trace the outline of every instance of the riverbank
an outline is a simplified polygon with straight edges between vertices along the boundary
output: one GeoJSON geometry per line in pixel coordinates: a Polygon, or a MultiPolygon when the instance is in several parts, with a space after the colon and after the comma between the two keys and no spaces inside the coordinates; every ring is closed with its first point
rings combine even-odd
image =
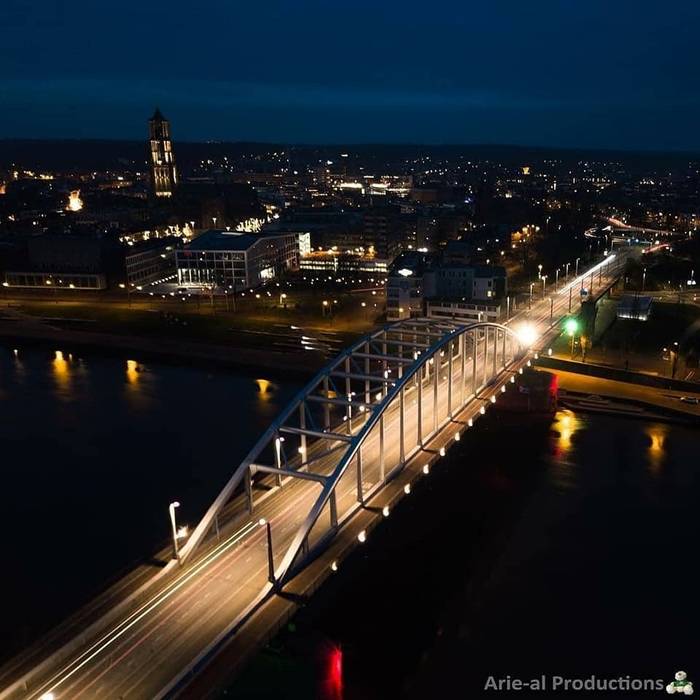
{"type": "Polygon", "coordinates": [[[277,377],[283,377],[291,374],[300,379],[311,377],[325,362],[323,354],[316,350],[275,352],[271,350],[236,347],[158,337],[142,337],[59,328],[53,326],[36,324],[32,325],[2,322],[0,326],[0,341],[6,344],[20,344],[65,351],[86,351],[122,356],[136,355],[142,361],[156,361],[170,364],[193,365],[210,368],[255,370],[277,377]]]}

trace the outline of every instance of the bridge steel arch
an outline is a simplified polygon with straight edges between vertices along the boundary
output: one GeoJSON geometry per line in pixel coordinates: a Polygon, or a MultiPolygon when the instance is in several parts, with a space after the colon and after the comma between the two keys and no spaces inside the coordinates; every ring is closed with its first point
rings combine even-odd
{"type": "Polygon", "coordinates": [[[349,517],[401,470],[405,463],[420,450],[507,368],[527,353],[511,328],[490,321],[461,324],[450,320],[421,318],[395,322],[367,335],[329,362],[293,399],[260,438],[220,492],[180,552],[181,562],[193,555],[214,529],[218,532],[220,520],[238,522],[254,517],[258,505],[272,493],[289,489],[290,506],[285,521],[275,534],[275,518],[271,524],[278,550],[270,543],[270,560],[276,584],[293,575],[307,558],[329,541],[349,517]],[[289,450],[290,442],[298,443],[296,450],[289,450]],[[255,494],[262,491],[263,495],[256,501],[255,494]]]}

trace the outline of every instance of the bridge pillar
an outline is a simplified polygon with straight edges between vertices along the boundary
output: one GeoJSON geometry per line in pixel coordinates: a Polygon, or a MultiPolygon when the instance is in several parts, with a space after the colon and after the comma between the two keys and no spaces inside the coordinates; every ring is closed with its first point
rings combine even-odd
{"type": "Polygon", "coordinates": [[[460,408],[464,406],[465,400],[465,387],[466,379],[465,374],[466,352],[466,333],[461,333],[460,338],[461,343],[460,346],[461,350],[460,355],[460,368],[461,372],[460,377],[460,408]]]}
{"type": "MultiPolygon", "coordinates": [[[[281,460],[282,440],[278,430],[275,434],[275,441],[274,443],[275,447],[274,451],[275,455],[275,461],[276,469],[280,471],[282,467],[281,460]]],[[[275,476],[275,481],[277,486],[281,486],[281,474],[278,472],[275,476]]]]}
{"type": "Polygon", "coordinates": [[[502,341],[502,367],[505,368],[507,364],[506,343],[507,345],[507,334],[505,330],[502,333],[503,340],[502,341]]]}
{"type": "Polygon", "coordinates": [[[493,376],[497,375],[498,367],[498,328],[494,328],[493,331],[493,376]]]}
{"type": "Polygon", "coordinates": [[[439,370],[440,359],[438,352],[433,359],[433,433],[437,432],[438,392],[439,370]]]}
{"type": "Polygon", "coordinates": [[[417,392],[417,440],[418,444],[421,448],[423,447],[422,426],[422,391],[423,379],[420,372],[418,373],[417,392]]]}
{"type": "Polygon", "coordinates": [[[452,392],[453,370],[453,341],[448,342],[448,415],[451,420],[453,418],[452,403],[452,392]]]}
{"type": "Polygon", "coordinates": [[[472,334],[472,395],[476,396],[477,388],[476,380],[477,364],[477,348],[478,350],[477,341],[477,331],[473,329],[472,334]]]}
{"type": "MultiPolygon", "coordinates": [[[[299,415],[300,427],[303,431],[306,427],[305,401],[301,401],[299,407],[299,415]]],[[[301,455],[301,459],[302,463],[306,461],[307,449],[307,440],[306,435],[302,433],[300,437],[301,455]]]]}
{"type": "Polygon", "coordinates": [[[362,444],[358,448],[356,457],[357,481],[357,499],[359,503],[364,504],[363,485],[363,474],[362,451],[362,444]]]}
{"type": "Polygon", "coordinates": [[[334,488],[331,492],[329,500],[330,504],[330,520],[332,528],[337,528],[338,524],[337,509],[337,504],[335,490],[334,488]]]}
{"type": "Polygon", "coordinates": [[[244,478],[244,485],[246,497],[247,507],[248,513],[252,515],[253,509],[252,480],[250,466],[245,469],[244,478]]]}
{"type": "MultiPolygon", "coordinates": [[[[324,402],[323,406],[324,424],[324,430],[329,431],[330,429],[330,407],[328,403],[324,402]]],[[[327,375],[323,380],[324,397],[329,399],[329,381],[327,375]]]]}
{"type": "Polygon", "coordinates": [[[405,459],[404,430],[405,420],[405,412],[404,389],[405,388],[401,387],[399,396],[400,400],[400,461],[400,465],[403,466],[405,459]]]}
{"type": "MultiPolygon", "coordinates": [[[[369,405],[371,401],[370,390],[370,384],[369,379],[365,379],[365,403],[369,405]]],[[[365,375],[369,376],[370,372],[370,360],[367,356],[365,359],[364,367],[365,375]]],[[[370,354],[370,346],[368,341],[364,347],[365,354],[370,354]]]]}
{"type": "Polygon", "coordinates": [[[382,413],[379,420],[379,438],[380,448],[379,471],[379,478],[380,482],[383,482],[385,478],[385,452],[384,447],[385,443],[384,436],[384,414],[382,413]]]}

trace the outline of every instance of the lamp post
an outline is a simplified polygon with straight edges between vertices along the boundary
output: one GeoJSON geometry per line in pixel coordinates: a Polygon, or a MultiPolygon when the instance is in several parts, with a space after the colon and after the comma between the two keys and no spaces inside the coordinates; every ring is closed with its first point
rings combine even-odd
{"type": "Polygon", "coordinates": [[[176,518],[175,509],[181,505],[178,501],[174,501],[169,504],[169,512],[171,523],[172,530],[173,548],[173,558],[179,560],[179,555],[178,540],[176,518]]]}
{"type": "Polygon", "coordinates": [[[578,276],[578,271],[580,258],[576,258],[575,265],[575,276],[578,276]]]}
{"type": "Polygon", "coordinates": [[[558,282],[559,272],[560,268],[557,268],[555,272],[555,293],[557,292],[558,286],[558,282]]]}
{"type": "Polygon", "coordinates": [[[128,305],[130,309],[131,307],[131,292],[130,285],[128,282],[127,284],[123,283],[119,283],[119,287],[126,290],[128,299],[128,305]]]}
{"type": "Polygon", "coordinates": [[[546,282],[547,276],[543,274],[542,279],[542,298],[544,299],[546,295],[546,282]]]}
{"type": "Polygon", "coordinates": [[[531,309],[533,294],[533,288],[535,283],[533,281],[531,284],[530,282],[529,297],[529,302],[528,307],[529,311],[531,309]]]}
{"type": "Polygon", "coordinates": [[[643,267],[642,281],[642,285],[641,289],[642,293],[645,289],[646,269],[646,267],[643,267]]]}
{"type": "Polygon", "coordinates": [[[569,272],[570,263],[566,263],[565,270],[565,277],[567,282],[568,282],[568,278],[569,272]]]}

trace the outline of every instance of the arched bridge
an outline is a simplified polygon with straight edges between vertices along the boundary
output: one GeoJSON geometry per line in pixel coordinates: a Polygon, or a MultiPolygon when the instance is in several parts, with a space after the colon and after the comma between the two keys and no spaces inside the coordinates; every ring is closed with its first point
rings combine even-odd
{"type": "Polygon", "coordinates": [[[258,507],[273,489],[298,491],[298,503],[286,516],[283,536],[277,537],[277,523],[272,519],[274,579],[280,582],[302,562],[307,554],[327,541],[350,515],[399,471],[408,458],[421,449],[469,402],[477,399],[480,390],[501,375],[525,351],[514,332],[506,326],[492,323],[460,324],[431,319],[412,319],[391,324],[365,337],[334,359],[302,390],[263,435],[222,490],[180,553],[185,561],[206,538],[233,519],[256,519],[258,507]],[[231,500],[241,489],[246,497],[231,500]]]}
{"type": "MultiPolygon", "coordinates": [[[[108,592],[98,614],[77,616],[76,622],[0,670],[0,699],[159,698],[176,696],[227,640],[238,640],[237,634],[255,626],[253,614],[281,598],[272,595],[312,562],[326,564],[315,556],[334,544],[334,538],[354,530],[356,519],[370,516],[364,506],[402,489],[401,480],[424,469],[503,392],[508,392],[529,360],[530,352],[556,334],[560,318],[578,311],[583,284],[595,294],[609,287],[624,267],[625,256],[611,257],[545,294],[534,298],[532,286],[525,306],[505,325],[481,322],[468,324],[436,319],[412,319],[385,326],[356,342],[319,372],[274,421],[234,472],[179,552],[180,563],[174,560],[135,592],[120,583],[108,592]],[[522,323],[532,332],[522,334],[522,323]]],[[[264,639],[267,629],[255,629],[252,644],[264,639]]],[[[232,440],[245,440],[232,425],[232,440]]]]}

